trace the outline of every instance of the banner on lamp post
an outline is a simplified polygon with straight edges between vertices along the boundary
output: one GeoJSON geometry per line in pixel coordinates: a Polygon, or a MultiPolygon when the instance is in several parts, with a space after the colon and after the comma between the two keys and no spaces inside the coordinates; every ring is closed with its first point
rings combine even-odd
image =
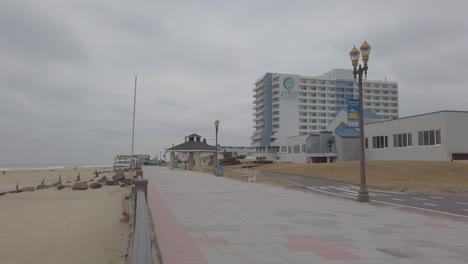
{"type": "Polygon", "coordinates": [[[347,126],[351,128],[358,128],[359,126],[359,99],[353,99],[349,98],[347,99],[348,109],[347,113],[348,115],[348,122],[347,126]]]}

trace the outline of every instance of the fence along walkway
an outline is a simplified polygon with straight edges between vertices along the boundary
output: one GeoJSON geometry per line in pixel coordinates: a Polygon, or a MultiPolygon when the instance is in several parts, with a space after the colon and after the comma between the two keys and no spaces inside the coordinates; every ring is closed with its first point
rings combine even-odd
{"type": "MultiPolygon", "coordinates": [[[[153,264],[151,233],[152,235],[151,226],[151,221],[147,201],[147,190],[148,180],[144,179],[137,179],[133,182],[135,183],[134,188],[134,224],[133,241],[130,256],[130,264],[153,264]]],[[[137,176],[143,176],[142,171],[137,171],[137,176]]]]}

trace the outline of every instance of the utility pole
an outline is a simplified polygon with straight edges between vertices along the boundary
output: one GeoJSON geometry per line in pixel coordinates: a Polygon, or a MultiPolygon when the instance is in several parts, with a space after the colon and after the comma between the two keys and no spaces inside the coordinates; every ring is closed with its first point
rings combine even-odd
{"type": "Polygon", "coordinates": [[[132,147],[131,154],[133,158],[134,152],[134,139],[135,121],[135,117],[136,101],[136,97],[137,79],[137,75],[135,75],[135,79],[134,96],[134,102],[133,115],[133,119],[132,136],[132,147]]]}

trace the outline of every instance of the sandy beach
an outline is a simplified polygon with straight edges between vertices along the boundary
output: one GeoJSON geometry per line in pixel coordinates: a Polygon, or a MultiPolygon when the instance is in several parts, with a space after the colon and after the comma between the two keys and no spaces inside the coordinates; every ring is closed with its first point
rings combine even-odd
{"type": "MultiPolygon", "coordinates": [[[[31,192],[15,193],[9,193],[0,197],[1,216],[0,221],[0,263],[4,264],[77,263],[125,263],[128,237],[128,223],[121,222],[123,209],[122,202],[123,197],[130,192],[130,188],[117,186],[104,186],[99,189],[91,189],[80,191],[67,188],[60,190],[53,188],[31,192]]],[[[0,192],[14,190],[18,181],[21,189],[27,186],[38,186],[44,178],[46,184],[51,184],[57,181],[60,173],[64,184],[69,181],[73,184],[79,171],[82,182],[93,178],[94,168],[78,168],[77,170],[71,169],[6,171],[5,175],[0,171],[0,192]]],[[[112,177],[113,173],[106,173],[107,178],[112,177]]]]}

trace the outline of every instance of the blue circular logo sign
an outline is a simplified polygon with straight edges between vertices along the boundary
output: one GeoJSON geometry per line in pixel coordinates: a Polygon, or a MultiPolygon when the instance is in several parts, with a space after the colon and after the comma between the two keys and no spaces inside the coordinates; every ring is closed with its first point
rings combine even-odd
{"type": "Polygon", "coordinates": [[[288,77],[284,79],[283,84],[286,89],[291,90],[294,86],[294,80],[292,78],[288,77]]]}

